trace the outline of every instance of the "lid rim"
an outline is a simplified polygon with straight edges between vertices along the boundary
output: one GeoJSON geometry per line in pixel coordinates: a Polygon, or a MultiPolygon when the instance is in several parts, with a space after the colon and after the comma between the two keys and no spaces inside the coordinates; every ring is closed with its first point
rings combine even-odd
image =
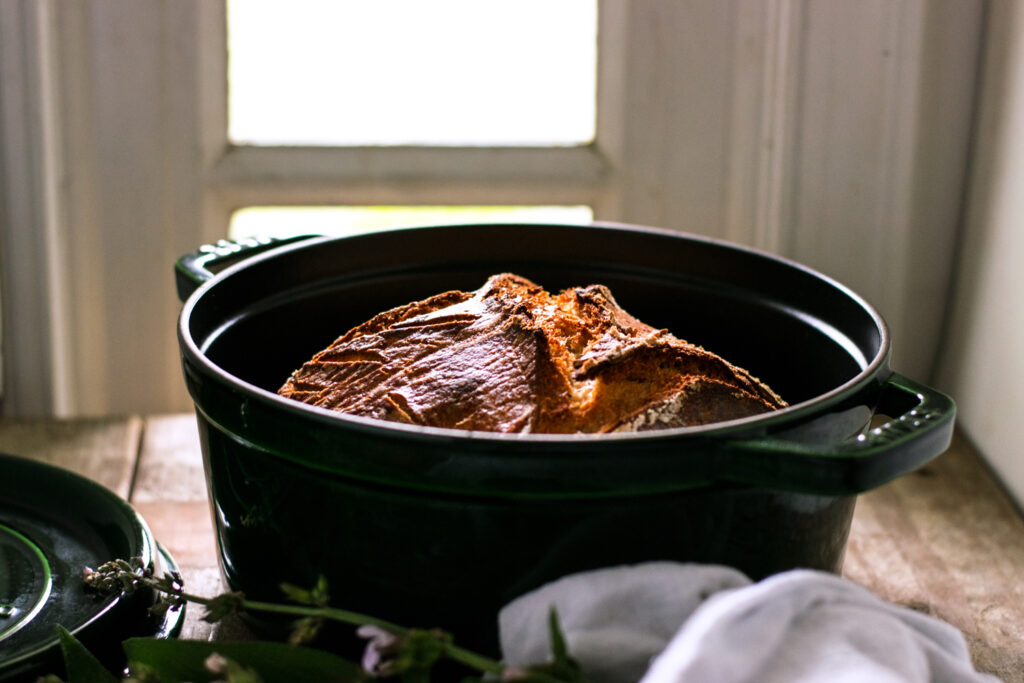
{"type": "Polygon", "coordinates": [[[170,637],[176,636],[182,625],[182,609],[157,618],[149,616],[148,609],[156,596],[150,589],[134,594],[122,593],[94,601],[85,591],[76,590],[76,573],[85,569],[76,565],[86,556],[86,563],[95,566],[114,559],[125,551],[160,572],[177,571],[177,565],[168,551],[157,543],[144,519],[127,502],[99,483],[69,470],[28,458],[0,453],[0,468],[15,485],[7,487],[0,501],[0,530],[7,529],[39,546],[43,565],[52,565],[54,588],[33,612],[36,621],[27,620],[16,628],[22,639],[10,656],[0,654],[0,680],[19,679],[33,673],[56,673],[52,668],[60,666],[60,641],[55,628],[59,624],[80,640],[96,642],[110,641],[120,651],[121,636],[112,642],[111,635],[170,637]],[[67,550],[70,533],[83,532],[90,540],[77,541],[71,559],[52,560],[59,549],[67,550]],[[33,528],[33,534],[26,534],[18,530],[18,520],[33,528]],[[46,502],[54,499],[56,493],[63,502],[59,510],[46,502]],[[76,524],[63,527],[60,520],[74,518],[76,524]],[[111,624],[122,624],[124,629],[111,629],[111,624]],[[34,624],[35,631],[21,630],[34,624]],[[16,486],[31,480],[33,485],[16,486]],[[41,489],[52,495],[38,495],[41,489]],[[34,538],[48,532],[47,538],[34,538]]]}

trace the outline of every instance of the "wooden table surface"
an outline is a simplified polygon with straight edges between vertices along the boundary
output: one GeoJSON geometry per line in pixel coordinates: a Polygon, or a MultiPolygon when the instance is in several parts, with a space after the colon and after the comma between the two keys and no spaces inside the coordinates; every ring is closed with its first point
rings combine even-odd
{"type": "MultiPolygon", "coordinates": [[[[921,470],[859,497],[845,560],[844,575],[888,601],[925,612],[953,624],[965,634],[977,670],[997,674],[1003,681],[1024,682],[1024,518],[966,440],[957,434],[951,449],[921,470]]],[[[129,501],[148,522],[154,534],[176,559],[190,592],[212,596],[226,590],[219,569],[194,417],[190,414],[58,421],[0,421],[0,452],[20,455],[71,469],[101,483],[129,501]]],[[[245,636],[238,623],[212,626],[200,621],[200,609],[188,611],[182,637],[208,639],[245,636]]]]}

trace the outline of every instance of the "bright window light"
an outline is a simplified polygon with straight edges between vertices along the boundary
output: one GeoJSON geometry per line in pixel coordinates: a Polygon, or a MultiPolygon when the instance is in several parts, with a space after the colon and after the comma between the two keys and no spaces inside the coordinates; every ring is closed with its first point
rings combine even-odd
{"type": "Polygon", "coordinates": [[[587,224],[593,221],[593,210],[587,206],[317,206],[298,207],[263,206],[240,209],[233,214],[228,235],[234,239],[249,237],[287,237],[297,235],[350,235],[396,228],[449,224],[484,223],[552,223],[587,224]]]}
{"type": "Polygon", "coordinates": [[[228,7],[229,93],[229,137],[237,144],[278,145],[447,145],[569,146],[591,143],[595,128],[597,0],[229,0],[228,7]]]}

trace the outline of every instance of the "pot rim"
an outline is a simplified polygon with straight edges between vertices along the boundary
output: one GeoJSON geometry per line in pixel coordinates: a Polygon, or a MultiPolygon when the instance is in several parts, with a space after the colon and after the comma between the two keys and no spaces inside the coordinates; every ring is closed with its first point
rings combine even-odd
{"type": "MultiPolygon", "coordinates": [[[[408,440],[489,442],[495,445],[518,443],[543,444],[592,444],[596,442],[619,442],[630,443],[685,438],[729,437],[776,431],[797,424],[857,393],[871,382],[883,382],[890,374],[891,339],[889,329],[883,317],[865,298],[837,280],[801,263],[752,247],[736,244],[725,240],[660,228],[613,222],[596,222],[590,225],[494,223],[434,225],[388,230],[388,234],[448,228],[505,227],[605,229],[683,239],[746,254],[801,272],[828,285],[863,309],[875,325],[880,346],[874,357],[868,359],[860,348],[847,349],[866,363],[861,370],[847,381],[822,394],[772,412],[697,426],[670,428],[640,432],[567,434],[507,433],[412,425],[347,414],[296,401],[257,386],[228,372],[209,359],[189,332],[189,320],[198,303],[221,284],[255,266],[287,253],[317,247],[326,243],[372,237],[383,233],[371,233],[348,236],[313,236],[307,241],[284,245],[249,257],[224,269],[198,287],[184,302],[178,321],[178,335],[183,361],[201,370],[208,376],[263,403],[268,403],[291,414],[317,423],[343,426],[359,432],[379,434],[408,440]]],[[[819,328],[825,323],[814,321],[819,328]]]]}

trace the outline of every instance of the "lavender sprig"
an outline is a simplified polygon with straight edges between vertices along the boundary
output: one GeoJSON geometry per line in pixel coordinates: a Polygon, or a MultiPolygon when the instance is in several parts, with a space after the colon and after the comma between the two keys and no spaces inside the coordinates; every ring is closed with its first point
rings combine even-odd
{"type": "Polygon", "coordinates": [[[215,623],[230,615],[244,611],[282,614],[297,617],[290,638],[291,642],[298,644],[311,641],[325,621],[333,621],[361,627],[363,636],[369,639],[365,662],[373,658],[376,675],[389,675],[428,671],[438,659],[447,658],[483,673],[502,676],[504,668],[500,662],[455,645],[449,634],[436,630],[410,629],[375,617],[329,606],[326,580],[321,577],[314,589],[308,590],[288,584],[282,584],[282,590],[295,604],[282,604],[248,600],[242,592],[227,592],[211,598],[185,592],[182,576],[175,570],[157,578],[151,566],[144,566],[140,558],[133,558],[129,561],[119,559],[105,563],[96,569],[85,568],[82,578],[87,586],[100,593],[133,592],[144,586],[161,593],[162,597],[150,610],[159,613],[176,610],[188,602],[204,606],[206,610],[202,620],[215,623]],[[387,646],[383,648],[380,634],[388,634],[387,646]]]}

